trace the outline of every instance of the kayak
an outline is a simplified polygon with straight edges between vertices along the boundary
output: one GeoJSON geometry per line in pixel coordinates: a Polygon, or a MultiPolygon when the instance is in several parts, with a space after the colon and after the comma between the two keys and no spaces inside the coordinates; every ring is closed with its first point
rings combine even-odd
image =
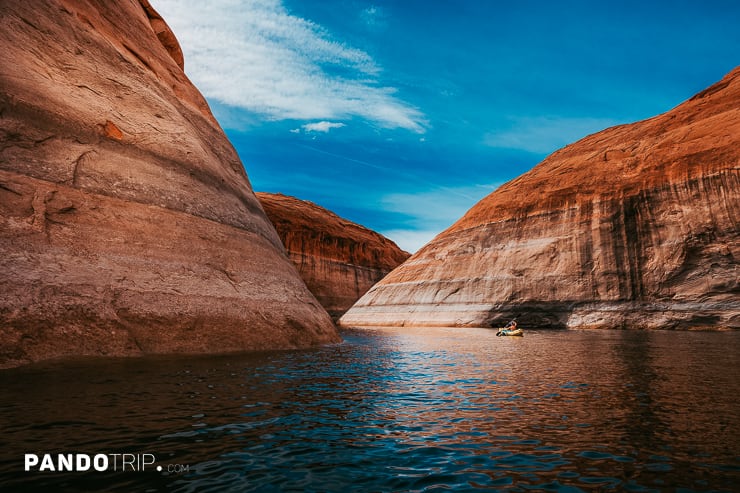
{"type": "Polygon", "coordinates": [[[524,335],[523,330],[518,328],[517,329],[513,329],[499,328],[497,334],[495,335],[500,336],[520,336],[520,337],[524,335]]]}

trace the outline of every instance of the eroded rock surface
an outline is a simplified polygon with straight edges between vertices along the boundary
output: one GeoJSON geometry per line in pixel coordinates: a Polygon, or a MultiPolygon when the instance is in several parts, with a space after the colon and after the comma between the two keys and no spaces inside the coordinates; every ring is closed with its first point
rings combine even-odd
{"type": "Polygon", "coordinates": [[[497,189],[372,289],[340,320],[343,325],[406,325],[495,326],[516,315],[523,327],[636,328],[740,328],[740,228],[740,67],[714,85],[665,114],[641,122],[609,128],[555,152],[529,172],[497,189]]]}
{"type": "Polygon", "coordinates": [[[212,115],[205,100],[183,73],[182,53],[172,32],[146,0],[121,2],[61,0],[7,0],[0,5],[0,272],[0,367],[68,355],[209,352],[298,347],[338,340],[334,325],[287,260],[283,246],[253,192],[239,158],[212,115]]]}
{"type": "Polygon", "coordinates": [[[313,203],[284,195],[257,192],[257,195],[284,244],[292,261],[313,294],[334,318],[338,318],[352,306],[366,291],[410,256],[392,241],[369,229],[344,219],[313,203]]]}

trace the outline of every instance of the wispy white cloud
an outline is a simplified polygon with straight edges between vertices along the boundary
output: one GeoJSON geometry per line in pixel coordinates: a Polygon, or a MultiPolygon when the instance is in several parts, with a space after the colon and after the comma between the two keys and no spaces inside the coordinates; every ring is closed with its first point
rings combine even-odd
{"type": "Polygon", "coordinates": [[[498,187],[501,183],[493,184],[466,186],[460,187],[439,187],[435,189],[416,193],[395,193],[384,196],[381,202],[381,208],[386,211],[400,213],[410,217],[407,228],[401,229],[384,230],[380,232],[394,241],[403,249],[410,252],[416,251],[434,238],[439,233],[450,226],[459,219],[475,204],[498,187]]]}
{"type": "Polygon", "coordinates": [[[206,97],[227,105],[244,109],[272,120],[296,119],[301,120],[339,120],[359,117],[385,128],[403,128],[420,133],[424,132],[425,121],[422,112],[397,97],[395,88],[383,85],[380,80],[381,68],[368,53],[342,43],[320,25],[290,14],[279,0],[214,0],[206,2],[193,0],[152,0],[154,7],[162,14],[177,36],[184,51],[186,73],[206,97]]]}
{"type": "Polygon", "coordinates": [[[510,126],[500,131],[490,132],[484,137],[484,144],[493,147],[519,149],[538,154],[548,154],[593,133],[617,124],[615,120],[596,118],[531,117],[520,117],[511,120],[510,126]]]}
{"type": "Polygon", "coordinates": [[[319,121],[321,122],[316,122],[302,125],[301,127],[304,131],[309,132],[319,132],[328,133],[331,129],[344,127],[346,125],[344,123],[324,121],[319,121]]]}
{"type": "Polygon", "coordinates": [[[387,27],[387,19],[385,11],[380,7],[374,5],[364,9],[361,13],[361,17],[366,26],[371,29],[381,29],[387,27]]]}
{"type": "Polygon", "coordinates": [[[390,239],[403,250],[413,254],[433,239],[438,234],[443,230],[441,229],[418,230],[402,229],[395,229],[393,230],[386,230],[381,232],[382,235],[390,239]]]}

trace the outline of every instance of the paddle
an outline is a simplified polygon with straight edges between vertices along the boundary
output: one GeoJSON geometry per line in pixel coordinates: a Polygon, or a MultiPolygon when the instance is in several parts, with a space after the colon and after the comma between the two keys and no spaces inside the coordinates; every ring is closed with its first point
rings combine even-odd
{"type": "Polygon", "coordinates": [[[516,323],[516,319],[520,316],[519,315],[518,313],[510,322],[505,325],[503,329],[499,329],[496,334],[496,336],[502,336],[503,334],[502,332],[509,329],[512,325],[512,324],[516,323]]]}

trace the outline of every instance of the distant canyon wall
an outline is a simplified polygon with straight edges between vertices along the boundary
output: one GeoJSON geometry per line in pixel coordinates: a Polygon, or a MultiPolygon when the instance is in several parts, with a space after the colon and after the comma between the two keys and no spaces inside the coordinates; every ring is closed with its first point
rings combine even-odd
{"type": "Polygon", "coordinates": [[[120,355],[179,352],[219,352],[254,349],[303,347],[340,339],[330,318],[308,290],[286,257],[280,240],[254,194],[238,156],[210,112],[205,100],[183,73],[182,51],[167,25],[145,0],[121,2],[70,0],[4,1],[0,5],[0,271],[0,367],[70,355],[120,355]]]}
{"type": "Polygon", "coordinates": [[[313,294],[333,318],[337,319],[349,309],[364,293],[410,256],[403,251],[392,241],[375,232],[341,217],[313,203],[284,195],[257,192],[256,194],[286,247],[289,257],[313,294]]]}
{"type": "Polygon", "coordinates": [[[557,151],[527,173],[497,189],[367,293],[339,322],[343,325],[410,325],[497,326],[516,316],[525,327],[616,328],[740,328],[740,97],[740,67],[717,83],[665,114],[640,122],[607,129],[557,151]]]}

